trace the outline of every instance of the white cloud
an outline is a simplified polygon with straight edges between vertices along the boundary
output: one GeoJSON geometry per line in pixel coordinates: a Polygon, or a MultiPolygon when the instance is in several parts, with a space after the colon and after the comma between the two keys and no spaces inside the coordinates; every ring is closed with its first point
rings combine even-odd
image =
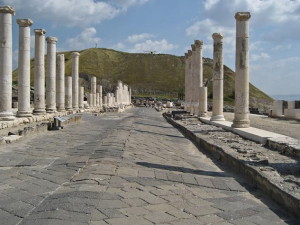
{"type": "Polygon", "coordinates": [[[221,0],[208,0],[204,2],[204,6],[205,10],[209,10],[221,0]]]}
{"type": "Polygon", "coordinates": [[[127,41],[131,43],[134,43],[146,40],[147,39],[154,37],[154,35],[152,34],[146,33],[142,33],[140,34],[136,34],[128,36],[127,41]]]}
{"type": "Polygon", "coordinates": [[[125,49],[127,47],[121,42],[120,42],[116,44],[111,47],[112,49],[121,50],[125,49]]]}
{"type": "Polygon", "coordinates": [[[63,49],[58,49],[61,50],[81,50],[83,49],[95,47],[96,43],[99,47],[99,44],[101,40],[100,38],[96,36],[97,31],[96,30],[94,27],[89,27],[84,30],[79,34],[75,37],[67,39],[63,45],[63,49]]]}
{"type": "Polygon", "coordinates": [[[252,63],[250,68],[251,72],[250,71],[250,76],[252,83],[263,90],[269,94],[300,94],[299,89],[300,78],[299,73],[298,66],[300,63],[300,57],[291,57],[287,58],[275,60],[273,59],[265,60],[262,64],[257,61],[252,63]]]}
{"type": "Polygon", "coordinates": [[[37,0],[26,0],[26,4],[23,0],[2,0],[4,4],[12,5],[16,10],[18,16],[25,17],[29,17],[35,20],[45,19],[46,20],[51,21],[53,25],[59,25],[84,27],[100,23],[104,20],[112,19],[121,13],[127,10],[127,8],[135,5],[142,4],[146,2],[145,0],[123,0],[125,1],[117,0],[111,0],[111,3],[103,0],[102,1],[88,0],[49,0],[45,1],[37,0]],[[120,2],[120,4],[113,4],[114,1],[116,3],[120,2]]]}
{"type": "Polygon", "coordinates": [[[251,54],[251,60],[254,61],[258,61],[268,59],[270,58],[270,55],[267,53],[263,52],[259,54],[251,54]]]}
{"type": "Polygon", "coordinates": [[[156,51],[160,53],[165,53],[170,51],[178,47],[178,46],[175,45],[170,43],[165,39],[164,39],[156,41],[148,40],[147,40],[144,42],[135,44],[133,48],[128,50],[130,51],[128,52],[137,52],[152,51],[156,51]]]}
{"type": "Polygon", "coordinates": [[[277,51],[282,50],[280,51],[284,50],[288,50],[292,48],[292,45],[290,44],[286,44],[288,45],[277,45],[273,47],[272,46],[272,50],[277,51]]]}

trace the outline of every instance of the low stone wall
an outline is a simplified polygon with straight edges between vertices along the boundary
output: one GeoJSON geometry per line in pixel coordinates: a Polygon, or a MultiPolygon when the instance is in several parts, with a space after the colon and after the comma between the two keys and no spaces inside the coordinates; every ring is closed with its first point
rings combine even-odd
{"type": "MultiPolygon", "coordinates": [[[[215,158],[223,162],[238,173],[242,175],[248,179],[249,183],[261,189],[267,194],[274,200],[294,214],[299,217],[300,207],[300,197],[298,193],[292,191],[293,188],[287,189],[282,183],[283,179],[282,178],[275,169],[268,165],[268,159],[263,159],[256,162],[252,162],[241,158],[238,152],[241,151],[245,151],[242,149],[235,151],[235,149],[231,149],[227,146],[219,143],[213,139],[204,132],[200,133],[189,129],[179,121],[174,120],[165,114],[163,114],[166,120],[175,127],[179,129],[185,136],[194,142],[197,146],[206,151],[215,158]]],[[[201,123],[200,121],[197,123],[201,123]]]]}

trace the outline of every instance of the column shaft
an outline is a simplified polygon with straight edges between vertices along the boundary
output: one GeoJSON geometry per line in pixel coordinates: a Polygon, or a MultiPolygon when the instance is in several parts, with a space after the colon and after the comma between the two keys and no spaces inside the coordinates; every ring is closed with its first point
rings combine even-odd
{"type": "Polygon", "coordinates": [[[56,101],[57,111],[62,112],[60,111],[65,111],[65,59],[64,54],[60,54],[58,55],[57,56],[57,63],[56,82],[56,101]]]}
{"type": "Polygon", "coordinates": [[[14,9],[9,6],[0,6],[0,33],[1,37],[0,54],[0,108],[0,120],[14,120],[12,109],[12,17],[15,13],[14,9]]]}
{"type": "Polygon", "coordinates": [[[73,109],[72,104],[72,77],[70,76],[66,76],[65,81],[65,109],[67,110],[71,110],[73,109]]]}
{"type": "Polygon", "coordinates": [[[216,33],[215,32],[212,36],[214,41],[213,58],[213,107],[211,120],[214,121],[222,121],[226,119],[224,119],[223,110],[223,79],[224,75],[223,68],[223,38],[222,34],[216,33]]]}
{"type": "Polygon", "coordinates": [[[236,22],[236,65],[235,88],[235,103],[234,118],[232,126],[236,128],[246,128],[250,126],[249,113],[249,50],[248,46],[249,36],[249,20],[251,16],[249,12],[239,12],[235,14],[236,22]]]}
{"type": "Polygon", "coordinates": [[[72,102],[73,108],[74,110],[78,110],[79,106],[78,102],[79,94],[79,55],[81,55],[77,52],[73,52],[72,55],[72,102]]]}
{"type": "Polygon", "coordinates": [[[34,108],[33,113],[36,115],[42,115],[46,113],[45,106],[45,70],[44,59],[45,39],[45,35],[46,31],[42,29],[36,29],[34,30],[35,34],[35,49],[34,70],[34,108]]]}
{"type": "Polygon", "coordinates": [[[96,84],[97,86],[96,82],[97,84],[96,78],[94,75],[91,80],[91,89],[92,99],[91,104],[92,102],[92,107],[95,107],[96,105],[96,84]]]}
{"type": "Polygon", "coordinates": [[[18,19],[17,22],[19,25],[19,44],[18,67],[18,106],[17,117],[32,117],[32,111],[30,105],[30,26],[34,23],[29,19],[18,19]]]}
{"type": "Polygon", "coordinates": [[[84,109],[84,87],[81,86],[79,90],[79,107],[80,109],[84,109]]]}
{"type": "Polygon", "coordinates": [[[52,113],[56,112],[56,48],[57,38],[53,37],[48,37],[46,38],[47,42],[47,60],[46,81],[46,109],[47,113],[52,113]]]}

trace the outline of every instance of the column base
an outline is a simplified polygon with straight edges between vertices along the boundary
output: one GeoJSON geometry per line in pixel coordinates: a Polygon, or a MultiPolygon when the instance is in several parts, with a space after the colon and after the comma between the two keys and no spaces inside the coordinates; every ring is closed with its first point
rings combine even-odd
{"type": "Polygon", "coordinates": [[[46,113],[56,113],[57,112],[56,109],[46,109],[46,113]]]}
{"type": "Polygon", "coordinates": [[[200,112],[199,115],[200,113],[199,117],[207,117],[207,112],[200,112]]]}
{"type": "Polygon", "coordinates": [[[0,115],[0,121],[12,121],[16,118],[15,117],[12,112],[1,112],[0,115]]]}
{"type": "Polygon", "coordinates": [[[57,112],[65,112],[66,111],[65,108],[59,108],[58,107],[57,112]]]}
{"type": "Polygon", "coordinates": [[[44,109],[34,109],[33,111],[33,115],[45,115],[46,114],[46,110],[44,109]]]}
{"type": "Polygon", "coordinates": [[[214,115],[216,116],[212,116],[210,120],[211,121],[225,121],[224,115],[214,115]]]}
{"type": "Polygon", "coordinates": [[[232,127],[235,128],[249,128],[250,126],[250,120],[233,120],[233,122],[232,127]]]}
{"type": "Polygon", "coordinates": [[[17,111],[16,116],[19,117],[32,117],[33,116],[31,111],[17,111]]]}

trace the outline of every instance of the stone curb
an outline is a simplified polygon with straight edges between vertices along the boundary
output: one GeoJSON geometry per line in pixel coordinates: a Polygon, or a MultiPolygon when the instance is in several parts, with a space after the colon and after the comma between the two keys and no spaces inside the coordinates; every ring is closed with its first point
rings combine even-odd
{"type": "Polygon", "coordinates": [[[223,149],[222,146],[217,145],[209,140],[197,136],[192,132],[183,126],[179,124],[165,114],[162,116],[172,125],[176,128],[180,130],[184,135],[213,156],[215,158],[223,162],[235,171],[242,175],[248,179],[251,179],[251,184],[261,189],[275,201],[284,207],[296,216],[300,217],[299,213],[300,211],[300,199],[284,190],[280,185],[281,184],[276,183],[269,179],[267,175],[259,172],[257,168],[251,166],[246,164],[241,160],[230,154],[223,149]]]}

